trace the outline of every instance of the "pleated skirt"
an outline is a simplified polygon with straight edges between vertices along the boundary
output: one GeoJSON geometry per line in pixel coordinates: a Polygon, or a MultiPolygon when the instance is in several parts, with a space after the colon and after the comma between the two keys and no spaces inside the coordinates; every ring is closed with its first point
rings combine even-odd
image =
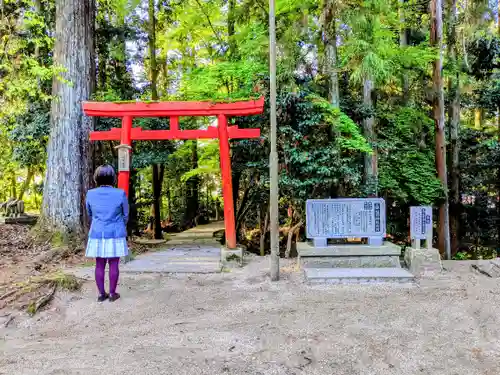
{"type": "Polygon", "coordinates": [[[111,258],[124,257],[128,255],[128,247],[127,243],[126,238],[89,238],[86,249],[86,257],[93,258],[111,258]]]}

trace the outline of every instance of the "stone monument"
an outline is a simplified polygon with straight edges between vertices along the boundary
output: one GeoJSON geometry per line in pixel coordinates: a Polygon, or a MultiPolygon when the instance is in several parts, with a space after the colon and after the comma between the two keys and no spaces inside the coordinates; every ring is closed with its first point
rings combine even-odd
{"type": "Polygon", "coordinates": [[[428,206],[418,206],[410,208],[410,232],[411,246],[405,250],[405,262],[409,269],[413,274],[423,276],[442,271],[442,267],[441,258],[438,250],[432,247],[433,230],[432,207],[428,206]],[[422,248],[422,241],[424,241],[424,245],[422,248]]]}
{"type": "Polygon", "coordinates": [[[306,228],[307,238],[313,242],[296,244],[299,255],[299,264],[313,264],[317,267],[362,267],[366,268],[375,267],[401,267],[399,258],[401,254],[401,248],[385,240],[386,232],[386,210],[385,201],[380,198],[343,198],[339,199],[329,199],[307,200],[306,205],[306,228]],[[327,241],[336,239],[366,239],[366,244],[359,243],[331,244],[327,241]]]}

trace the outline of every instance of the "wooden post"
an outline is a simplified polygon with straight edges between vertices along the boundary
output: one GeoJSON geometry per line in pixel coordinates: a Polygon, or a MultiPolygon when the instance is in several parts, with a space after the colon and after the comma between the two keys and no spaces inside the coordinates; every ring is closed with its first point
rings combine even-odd
{"type": "Polygon", "coordinates": [[[128,197],[129,194],[130,163],[131,138],[132,126],[132,122],[133,118],[130,116],[124,116],[122,120],[121,141],[119,148],[118,184],[118,188],[123,189],[128,197]],[[127,159],[120,160],[120,153],[122,153],[122,157],[127,159]]]}
{"type": "Polygon", "coordinates": [[[224,115],[218,115],[218,129],[220,149],[220,158],[224,207],[224,216],[225,228],[226,246],[230,249],[236,249],[236,242],[235,219],[233,198],[231,165],[229,140],[227,124],[227,117],[224,115]]]}
{"type": "Polygon", "coordinates": [[[279,177],[277,143],[277,98],[276,63],[276,37],[275,0],[269,0],[269,28],[270,62],[270,160],[270,226],[270,243],[271,247],[270,266],[270,275],[272,281],[279,281],[279,177]]]}

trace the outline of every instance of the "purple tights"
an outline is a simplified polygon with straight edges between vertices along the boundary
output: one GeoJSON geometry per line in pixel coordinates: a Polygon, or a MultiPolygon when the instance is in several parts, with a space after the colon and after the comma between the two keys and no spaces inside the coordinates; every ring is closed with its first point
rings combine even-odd
{"type": "Polygon", "coordinates": [[[113,296],[116,292],[116,288],[118,283],[119,273],[119,266],[120,258],[118,257],[116,258],[96,258],[95,278],[98,290],[100,295],[105,295],[105,273],[106,263],[109,262],[109,273],[110,291],[110,295],[113,296]]]}

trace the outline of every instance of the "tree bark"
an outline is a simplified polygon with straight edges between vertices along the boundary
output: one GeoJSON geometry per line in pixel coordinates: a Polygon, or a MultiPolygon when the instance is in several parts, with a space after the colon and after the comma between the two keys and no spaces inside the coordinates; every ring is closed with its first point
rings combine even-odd
{"type": "Polygon", "coordinates": [[[127,228],[128,232],[128,236],[135,234],[136,236],[139,232],[138,227],[138,219],[137,200],[137,196],[136,192],[135,185],[137,181],[137,177],[138,175],[135,169],[131,168],[130,175],[129,189],[129,193],[128,200],[130,209],[129,212],[129,219],[127,228]]]}
{"type": "Polygon", "coordinates": [[[236,15],[236,0],[228,0],[228,39],[229,47],[230,59],[235,60],[237,57],[237,46],[236,41],[234,38],[235,33],[236,15]]]}
{"type": "Polygon", "coordinates": [[[451,250],[449,224],[449,213],[448,190],[446,154],[445,121],[444,96],[442,72],[443,58],[442,54],[443,40],[443,27],[442,0],[431,0],[431,29],[430,42],[432,46],[436,48],[439,55],[433,64],[433,116],[435,124],[435,133],[436,142],[435,153],[437,173],[443,187],[444,193],[443,203],[439,206],[439,223],[438,228],[439,250],[444,253],[447,259],[451,259],[451,250]]]}
{"type": "MultiPolygon", "coordinates": [[[[199,190],[200,180],[198,176],[194,176],[187,180],[186,183],[187,194],[186,199],[186,217],[185,221],[189,226],[196,225],[194,221],[199,211],[199,190]]],[[[192,169],[198,168],[198,144],[196,140],[191,140],[191,165],[192,169]]]]}
{"type": "MultiPolygon", "coordinates": [[[[158,96],[157,81],[158,73],[156,57],[156,25],[155,4],[155,0],[149,0],[148,3],[149,28],[148,35],[149,56],[151,83],[151,97],[153,101],[158,100],[158,96]]],[[[160,178],[160,166],[156,164],[152,165],[153,203],[152,211],[153,211],[153,229],[155,239],[161,239],[163,238],[161,226],[161,208],[160,206],[162,181],[160,178]]]]}
{"type": "MultiPolygon", "coordinates": [[[[497,212],[497,242],[500,243],[500,165],[497,170],[497,202],[496,206],[497,212]]],[[[497,112],[496,116],[497,122],[497,142],[500,143],[500,103],[498,103],[497,108],[497,112]]],[[[497,0],[497,38],[500,38],[500,0],[497,0]]]]}
{"type": "Polygon", "coordinates": [[[11,197],[14,198],[17,196],[17,181],[16,174],[14,170],[12,170],[10,174],[11,188],[11,197]]]}
{"type": "Polygon", "coordinates": [[[91,98],[95,83],[94,30],[95,9],[93,0],[56,0],[56,24],[55,29],[54,66],[62,66],[66,70],[62,75],[71,85],[55,78],[53,82],[53,96],[51,114],[51,128],[47,151],[48,155],[43,197],[42,212],[40,223],[43,228],[68,234],[82,234],[86,221],[84,205],[84,196],[89,186],[91,169],[89,134],[93,127],[93,120],[89,117],[83,117],[82,102],[91,98]]]}
{"type": "MultiPolygon", "coordinates": [[[[399,0],[400,32],[400,47],[404,49],[408,46],[408,30],[406,26],[406,21],[404,5],[406,2],[406,0],[399,0]]],[[[403,103],[405,106],[408,102],[410,93],[409,86],[409,81],[408,76],[406,71],[403,71],[402,84],[402,97],[403,103]]]]}
{"type": "MultiPolygon", "coordinates": [[[[372,115],[363,120],[364,135],[372,148],[372,154],[365,154],[364,159],[364,168],[365,184],[367,188],[367,194],[370,196],[378,196],[378,161],[375,128],[375,119],[372,115]]],[[[364,104],[367,109],[372,110],[373,106],[372,93],[373,95],[373,83],[371,79],[365,77],[363,84],[363,98],[364,104]]]]}
{"type": "Polygon", "coordinates": [[[287,244],[286,250],[285,253],[285,258],[290,258],[292,245],[293,239],[294,234],[302,227],[303,223],[301,220],[300,222],[295,225],[296,226],[291,227],[288,233],[287,244]]]}
{"type": "Polygon", "coordinates": [[[159,164],[153,164],[152,168],[153,172],[153,191],[154,201],[153,205],[154,215],[154,224],[153,228],[154,232],[154,239],[163,239],[161,224],[161,214],[160,216],[161,210],[160,203],[161,197],[162,175],[159,164]]]}
{"type": "Polygon", "coordinates": [[[460,206],[460,178],[459,157],[460,149],[459,138],[460,116],[460,83],[457,62],[458,51],[457,44],[456,27],[458,22],[457,5],[457,0],[448,0],[448,9],[449,13],[448,28],[448,56],[453,70],[448,83],[448,90],[450,98],[448,108],[448,113],[450,132],[450,201],[450,227],[451,249],[452,255],[458,251],[459,243],[459,228],[460,206]]]}
{"type": "Polygon", "coordinates": [[[238,204],[240,196],[239,192],[240,190],[241,176],[241,172],[238,170],[234,170],[237,168],[233,168],[235,169],[232,169],[232,192],[233,196],[234,212],[238,212],[238,204]]]}
{"type": "Polygon", "coordinates": [[[158,73],[156,57],[156,25],[155,4],[155,0],[149,0],[148,5],[149,27],[148,36],[149,56],[151,83],[151,96],[153,101],[158,100],[157,79],[157,73],[158,73]]]}
{"type": "Polygon", "coordinates": [[[328,89],[328,97],[331,104],[336,108],[340,108],[340,97],[338,71],[338,57],[337,42],[336,23],[337,7],[336,0],[324,0],[323,17],[323,40],[325,51],[325,74],[327,75],[329,84],[328,89]]]}

